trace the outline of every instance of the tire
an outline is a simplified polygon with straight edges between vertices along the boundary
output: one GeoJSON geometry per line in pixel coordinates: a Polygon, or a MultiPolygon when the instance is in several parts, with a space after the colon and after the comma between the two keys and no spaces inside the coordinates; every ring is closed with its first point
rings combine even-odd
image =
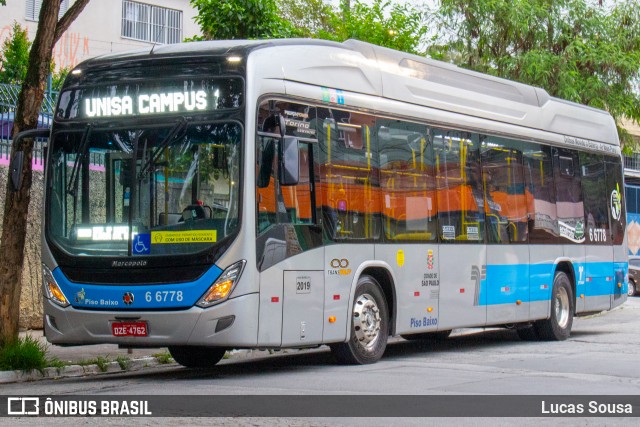
{"type": "Polygon", "coordinates": [[[525,327],[516,329],[517,334],[521,340],[526,341],[538,341],[539,339],[538,335],[534,326],[529,326],[525,327]]]}
{"type": "Polygon", "coordinates": [[[364,275],[359,278],[355,293],[352,314],[350,336],[348,342],[333,344],[329,347],[338,363],[343,364],[369,364],[377,362],[382,356],[386,348],[389,332],[389,319],[387,303],[379,284],[372,276],[364,275]]]}
{"type": "Polygon", "coordinates": [[[633,296],[636,294],[637,290],[637,288],[635,283],[633,280],[629,280],[628,285],[628,290],[627,295],[629,296],[633,296]]]}
{"type": "Polygon", "coordinates": [[[573,319],[573,293],[570,278],[563,272],[560,271],[555,274],[552,291],[551,308],[550,318],[538,321],[534,325],[535,331],[541,340],[552,341],[559,341],[567,339],[570,335],[573,319]]]}
{"type": "Polygon", "coordinates": [[[450,330],[444,330],[446,331],[429,332],[425,333],[421,333],[406,335],[401,335],[402,338],[409,341],[415,341],[436,342],[443,341],[447,339],[450,335],[452,331],[450,330]]]}
{"type": "Polygon", "coordinates": [[[215,366],[223,357],[226,351],[226,348],[215,347],[193,346],[169,346],[168,349],[174,360],[181,365],[188,368],[209,368],[215,366]]]}

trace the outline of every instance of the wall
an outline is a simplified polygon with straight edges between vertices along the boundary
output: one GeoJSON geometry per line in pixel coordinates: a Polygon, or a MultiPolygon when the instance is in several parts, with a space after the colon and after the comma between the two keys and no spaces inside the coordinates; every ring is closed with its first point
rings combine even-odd
{"type": "MultiPolygon", "coordinates": [[[[82,13],[63,35],[55,47],[53,57],[57,68],[69,68],[88,58],[108,53],[141,48],[150,48],[153,43],[139,41],[121,38],[122,0],[90,0],[82,13]]],[[[37,22],[25,20],[26,5],[24,0],[6,0],[6,6],[0,6],[0,44],[9,36],[14,21],[27,28],[30,39],[34,38],[37,28],[37,22]]],[[[194,21],[196,11],[190,5],[188,0],[145,0],[140,2],[183,11],[183,36],[186,38],[201,34],[200,29],[194,21]]]]}
{"type": "MultiPolygon", "coordinates": [[[[29,209],[25,247],[25,258],[22,276],[22,289],[20,307],[20,318],[19,325],[21,329],[42,329],[42,319],[41,264],[40,260],[41,214],[43,199],[43,170],[34,170],[30,204],[29,209]]],[[[0,237],[2,230],[2,218],[4,211],[4,203],[8,172],[8,167],[0,161],[0,237]]]]}

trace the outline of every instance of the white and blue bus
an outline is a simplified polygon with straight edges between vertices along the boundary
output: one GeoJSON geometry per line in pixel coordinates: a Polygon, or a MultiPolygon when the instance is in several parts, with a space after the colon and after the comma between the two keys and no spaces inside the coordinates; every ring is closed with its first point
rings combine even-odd
{"type": "Polygon", "coordinates": [[[621,153],[615,124],[609,113],[550,97],[544,90],[353,40],[342,43],[296,40],[222,41],[157,46],[150,50],[108,55],[83,62],[70,73],[59,96],[48,149],[43,239],[45,333],[51,343],[65,345],[112,343],[127,347],[168,347],[175,360],[188,368],[215,365],[228,349],[250,348],[271,349],[330,346],[339,363],[372,364],[383,356],[389,335],[422,340],[446,338],[454,327],[514,327],[522,339],[563,340],[569,337],[574,316],[609,310],[625,302],[627,295],[627,255],[621,153]]]}

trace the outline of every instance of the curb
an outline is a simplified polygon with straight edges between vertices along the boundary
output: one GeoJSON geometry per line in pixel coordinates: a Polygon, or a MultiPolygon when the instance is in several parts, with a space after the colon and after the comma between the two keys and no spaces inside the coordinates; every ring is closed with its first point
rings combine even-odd
{"type": "Polygon", "coordinates": [[[166,363],[161,363],[154,357],[146,357],[138,359],[129,359],[127,369],[123,369],[117,361],[107,362],[101,370],[97,364],[89,365],[71,365],[60,368],[53,367],[45,368],[42,372],[38,371],[24,372],[26,371],[0,371],[0,384],[43,380],[46,379],[52,379],[81,377],[93,375],[120,373],[136,371],[149,367],[168,366],[178,365],[174,362],[166,363]]]}

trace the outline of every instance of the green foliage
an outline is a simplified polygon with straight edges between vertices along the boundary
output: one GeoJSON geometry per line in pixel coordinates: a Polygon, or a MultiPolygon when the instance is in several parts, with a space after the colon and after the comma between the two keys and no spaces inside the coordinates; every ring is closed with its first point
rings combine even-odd
{"type": "Polygon", "coordinates": [[[41,372],[49,365],[46,356],[47,346],[36,338],[30,336],[26,336],[4,346],[0,348],[0,371],[5,370],[17,370],[28,371],[37,370],[41,372]]]}
{"type": "MultiPolygon", "coordinates": [[[[430,48],[432,56],[453,61],[459,65],[472,69],[544,88],[553,96],[607,110],[619,124],[623,116],[638,121],[640,117],[640,97],[636,88],[640,72],[640,11],[633,0],[621,0],[609,5],[601,6],[596,2],[585,0],[443,0],[435,17],[441,42],[430,48]]],[[[622,143],[628,143],[630,139],[626,133],[620,133],[622,143]]]]}
{"type": "Polygon", "coordinates": [[[318,32],[318,37],[339,41],[350,39],[355,39],[394,49],[411,53],[418,53],[421,44],[427,32],[427,27],[425,23],[425,14],[412,5],[395,3],[385,0],[374,0],[371,5],[357,0],[351,2],[350,10],[344,8],[339,15],[335,14],[332,18],[333,32],[322,31],[318,32]]]}
{"type": "Polygon", "coordinates": [[[59,92],[61,89],[65,79],[70,71],[70,68],[63,68],[56,72],[54,69],[52,72],[52,90],[55,91],[59,92]]]}
{"type": "Polygon", "coordinates": [[[171,356],[168,352],[166,352],[162,353],[154,354],[153,356],[159,364],[168,364],[173,362],[173,360],[171,356]]]}
{"type": "Polygon", "coordinates": [[[66,363],[60,360],[56,357],[51,358],[47,359],[47,367],[52,367],[60,369],[66,367],[64,366],[68,366],[68,363],[66,363]]]}
{"type": "Polygon", "coordinates": [[[111,361],[108,356],[99,356],[95,358],[89,359],[85,359],[74,363],[80,366],[85,366],[96,365],[100,372],[106,372],[111,361]]]}
{"type": "Polygon", "coordinates": [[[131,360],[128,357],[124,356],[116,356],[116,361],[121,369],[121,370],[126,371],[128,370],[131,364],[131,360]]]}
{"type": "Polygon", "coordinates": [[[197,9],[198,13],[194,20],[200,27],[206,40],[284,38],[300,35],[290,23],[281,18],[277,5],[276,0],[190,0],[192,6],[197,9]]]}
{"type": "Polygon", "coordinates": [[[28,64],[31,43],[28,39],[27,34],[27,30],[22,28],[17,22],[14,22],[10,36],[4,41],[0,55],[0,83],[13,84],[21,84],[26,75],[28,64]]]}
{"type": "Polygon", "coordinates": [[[100,356],[98,356],[95,361],[95,363],[97,366],[100,372],[106,372],[108,368],[108,365],[110,362],[108,358],[100,356]]]}
{"type": "Polygon", "coordinates": [[[331,3],[321,0],[191,0],[191,4],[199,11],[195,20],[199,24],[204,35],[203,39],[251,39],[305,37],[326,39],[340,42],[352,38],[412,53],[418,52],[427,31],[425,24],[425,14],[412,5],[394,3],[388,0],[376,0],[371,4],[358,0],[351,1],[348,9],[343,6],[339,8],[332,7],[331,3]]]}
{"type": "Polygon", "coordinates": [[[278,5],[282,18],[295,27],[297,32],[304,37],[318,37],[319,33],[332,34],[335,30],[334,25],[336,20],[338,11],[324,0],[278,0],[278,5]]]}

